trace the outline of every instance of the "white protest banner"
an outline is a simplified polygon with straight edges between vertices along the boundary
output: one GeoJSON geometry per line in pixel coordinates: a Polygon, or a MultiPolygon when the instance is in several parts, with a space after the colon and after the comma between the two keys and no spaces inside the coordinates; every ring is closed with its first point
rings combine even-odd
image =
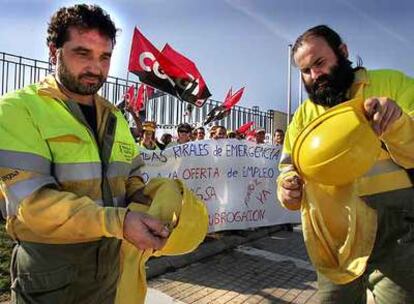
{"type": "Polygon", "coordinates": [[[251,142],[232,139],[223,139],[221,140],[212,140],[196,141],[172,147],[162,151],[141,150],[141,155],[146,165],[142,171],[145,180],[159,176],[173,178],[178,178],[184,181],[189,188],[206,203],[209,211],[209,232],[225,230],[241,229],[287,223],[300,223],[300,213],[289,211],[283,208],[277,200],[276,191],[276,179],[279,173],[277,168],[281,152],[279,146],[265,145],[258,145],[251,142]]]}

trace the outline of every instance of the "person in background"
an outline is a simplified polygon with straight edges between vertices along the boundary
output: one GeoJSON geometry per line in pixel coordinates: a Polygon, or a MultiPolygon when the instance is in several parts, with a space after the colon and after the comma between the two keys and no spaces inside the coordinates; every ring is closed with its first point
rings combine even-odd
{"type": "Polygon", "coordinates": [[[172,141],[172,135],[169,133],[165,133],[161,136],[160,141],[157,142],[158,147],[162,150],[164,150],[172,141]]]}
{"type": "Polygon", "coordinates": [[[284,131],[281,129],[276,129],[274,133],[273,144],[276,145],[283,145],[284,139],[284,135],[285,137],[284,131]]]}
{"type": "Polygon", "coordinates": [[[266,130],[262,128],[261,128],[257,130],[256,131],[256,143],[259,144],[264,144],[265,142],[265,140],[266,130]]]}
{"type": "Polygon", "coordinates": [[[152,121],[147,121],[142,124],[143,132],[143,134],[142,139],[139,146],[147,150],[157,150],[158,148],[155,137],[156,127],[156,123],[152,121]]]}
{"type": "Polygon", "coordinates": [[[237,136],[235,131],[229,130],[227,133],[227,138],[231,138],[236,139],[236,135],[237,136]]]}
{"type": "MultiPolygon", "coordinates": [[[[304,32],[295,42],[292,52],[295,63],[300,70],[303,82],[309,97],[297,110],[287,130],[280,162],[280,174],[278,178],[278,197],[283,206],[291,210],[301,210],[304,237],[309,256],[317,271],[319,300],[324,304],[366,303],[366,289],[370,288],[377,304],[399,303],[404,304],[414,303],[414,229],[414,188],[411,174],[414,167],[414,79],[396,70],[368,70],[360,66],[352,67],[347,46],[336,32],[326,25],[319,25],[304,32]],[[380,154],[371,170],[348,185],[325,185],[309,180],[304,181],[292,163],[292,148],[299,134],[309,123],[330,109],[349,100],[360,105],[359,110],[365,115],[382,146],[380,154]]],[[[340,130],[332,129],[332,141],[340,130]]]]}
{"type": "Polygon", "coordinates": [[[227,131],[225,127],[223,126],[217,126],[217,129],[216,127],[215,132],[213,136],[213,139],[217,140],[219,139],[223,139],[227,138],[227,131]]]}
{"type": "Polygon", "coordinates": [[[168,145],[168,149],[170,147],[187,143],[191,141],[191,137],[192,129],[191,125],[187,123],[182,123],[178,125],[177,129],[177,133],[178,137],[176,142],[172,142],[168,145]]]}
{"type": "Polygon", "coordinates": [[[216,130],[218,127],[217,125],[213,125],[209,130],[209,139],[214,139],[215,134],[216,130]]]}
{"type": "Polygon", "coordinates": [[[204,140],[205,138],[205,131],[204,127],[199,127],[195,129],[196,135],[196,140],[204,140]]]}

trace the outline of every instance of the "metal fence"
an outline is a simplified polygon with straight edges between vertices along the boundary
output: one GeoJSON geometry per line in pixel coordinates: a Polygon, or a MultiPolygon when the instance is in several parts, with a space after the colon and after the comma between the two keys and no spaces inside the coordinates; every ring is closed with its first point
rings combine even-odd
{"type": "MultiPolygon", "coordinates": [[[[187,104],[181,101],[175,97],[167,94],[163,94],[150,100],[146,107],[146,119],[154,121],[163,128],[173,128],[180,123],[185,122],[193,124],[201,123],[210,110],[221,103],[213,99],[209,99],[202,108],[195,107],[190,113],[187,109],[187,104]]],[[[10,91],[16,90],[30,84],[37,82],[53,71],[53,67],[49,62],[0,52],[0,93],[2,95],[10,91]]],[[[260,111],[258,107],[249,108],[240,106],[235,106],[228,117],[218,122],[212,123],[222,125],[229,129],[235,130],[243,124],[250,121],[254,121],[257,128],[265,128],[267,133],[271,134],[273,129],[273,111],[260,111]]],[[[109,76],[99,93],[108,100],[115,104],[122,99],[128,87],[133,84],[137,87],[140,83],[116,77],[109,76]]]]}

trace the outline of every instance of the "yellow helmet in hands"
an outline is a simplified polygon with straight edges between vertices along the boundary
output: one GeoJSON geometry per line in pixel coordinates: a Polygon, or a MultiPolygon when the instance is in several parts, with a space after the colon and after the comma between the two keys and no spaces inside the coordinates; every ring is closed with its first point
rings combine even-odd
{"type": "Polygon", "coordinates": [[[367,172],[375,163],[380,153],[381,145],[380,141],[372,129],[363,112],[363,104],[361,99],[353,99],[330,109],[318,117],[302,130],[294,144],[292,156],[294,165],[302,177],[307,180],[327,185],[342,185],[350,183],[367,172]]]}

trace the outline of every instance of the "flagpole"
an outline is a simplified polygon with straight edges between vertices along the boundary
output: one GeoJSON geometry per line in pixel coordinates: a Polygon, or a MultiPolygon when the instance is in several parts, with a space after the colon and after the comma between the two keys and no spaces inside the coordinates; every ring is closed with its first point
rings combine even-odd
{"type": "Polygon", "coordinates": [[[288,126],[290,122],[291,110],[291,58],[292,48],[292,44],[289,44],[288,47],[288,77],[287,96],[287,124],[288,126]]]}
{"type": "MultiPolygon", "coordinates": [[[[127,70],[126,85],[126,91],[128,91],[129,87],[129,76],[130,72],[128,71],[127,70]]],[[[129,125],[130,125],[131,117],[131,113],[130,113],[126,111],[124,112],[127,112],[127,120],[129,125]]],[[[127,107],[127,103],[129,103],[129,102],[131,98],[130,96],[129,99],[129,100],[125,100],[125,104],[124,107],[127,107]]]]}
{"type": "Polygon", "coordinates": [[[301,105],[303,100],[303,95],[302,97],[303,91],[303,82],[302,80],[301,73],[299,70],[299,105],[301,105]]]}

